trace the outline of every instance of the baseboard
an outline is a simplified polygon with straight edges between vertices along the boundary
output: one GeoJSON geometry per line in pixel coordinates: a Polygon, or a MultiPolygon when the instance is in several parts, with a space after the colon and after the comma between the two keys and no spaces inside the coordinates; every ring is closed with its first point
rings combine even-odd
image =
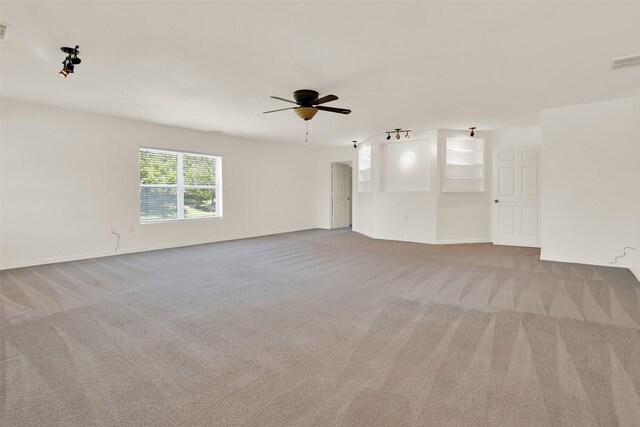
{"type": "Polygon", "coordinates": [[[487,239],[447,239],[443,240],[438,240],[434,243],[440,245],[449,244],[461,244],[482,243],[491,243],[491,241],[487,239]]]}
{"type": "Polygon", "coordinates": [[[436,245],[459,244],[484,243],[492,243],[487,239],[453,239],[431,240],[409,240],[387,237],[376,236],[365,232],[353,229],[353,231],[357,232],[373,239],[395,241],[436,245]]]}
{"type": "Polygon", "coordinates": [[[46,258],[20,261],[0,264],[0,270],[4,270],[56,263],[75,261],[134,253],[175,248],[227,241],[267,236],[316,229],[314,228],[304,228],[300,229],[292,229],[263,233],[253,234],[247,233],[213,238],[176,243],[171,243],[123,249],[117,252],[105,251],[46,258]]]}
{"type": "Polygon", "coordinates": [[[580,258],[567,257],[557,258],[547,256],[543,253],[541,253],[540,259],[544,261],[560,262],[578,264],[597,266],[609,267],[616,268],[625,268],[630,269],[633,273],[633,269],[623,264],[612,264],[608,262],[602,262],[601,260],[597,260],[580,258]]]}

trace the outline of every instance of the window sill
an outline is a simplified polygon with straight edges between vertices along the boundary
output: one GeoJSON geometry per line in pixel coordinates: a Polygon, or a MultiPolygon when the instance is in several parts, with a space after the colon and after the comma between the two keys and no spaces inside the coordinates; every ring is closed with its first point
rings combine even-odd
{"type": "Polygon", "coordinates": [[[213,220],[222,219],[224,216],[214,216],[210,217],[195,218],[169,219],[163,219],[159,220],[143,221],[145,222],[140,221],[140,225],[157,224],[165,223],[186,222],[204,220],[213,220]]]}

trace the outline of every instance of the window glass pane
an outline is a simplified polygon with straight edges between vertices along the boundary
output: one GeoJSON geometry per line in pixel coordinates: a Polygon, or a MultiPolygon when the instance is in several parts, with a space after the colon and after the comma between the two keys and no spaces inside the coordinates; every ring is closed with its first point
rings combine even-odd
{"type": "Polygon", "coordinates": [[[184,193],[184,218],[198,218],[215,216],[216,212],[215,192],[214,188],[200,188],[196,189],[192,188],[185,188],[184,193]]]}
{"type": "Polygon", "coordinates": [[[184,185],[214,185],[215,179],[214,173],[215,167],[215,158],[208,156],[197,155],[191,154],[183,154],[183,167],[184,185]]]}
{"type": "Polygon", "coordinates": [[[150,222],[199,218],[217,217],[222,215],[221,187],[215,172],[220,170],[221,163],[221,157],[204,154],[184,153],[174,151],[149,148],[140,148],[139,155],[140,177],[140,223],[150,222]]]}
{"type": "Polygon", "coordinates": [[[157,187],[140,187],[140,221],[145,222],[178,218],[177,201],[177,188],[157,187]]]}
{"type": "Polygon", "coordinates": [[[140,158],[140,184],[177,184],[177,153],[173,153],[159,152],[141,149],[139,154],[140,158]]]}

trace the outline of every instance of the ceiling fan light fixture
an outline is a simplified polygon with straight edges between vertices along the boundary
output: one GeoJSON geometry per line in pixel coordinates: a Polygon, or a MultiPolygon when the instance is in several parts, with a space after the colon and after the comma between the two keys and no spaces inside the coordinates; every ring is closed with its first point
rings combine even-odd
{"type": "Polygon", "coordinates": [[[318,110],[316,108],[312,107],[300,107],[293,109],[297,116],[306,121],[310,120],[317,114],[318,110]]]}

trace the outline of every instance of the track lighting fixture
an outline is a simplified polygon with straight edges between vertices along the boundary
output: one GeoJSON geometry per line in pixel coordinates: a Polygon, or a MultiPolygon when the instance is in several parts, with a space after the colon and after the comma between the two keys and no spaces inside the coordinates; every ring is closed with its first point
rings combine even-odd
{"type": "Polygon", "coordinates": [[[65,47],[61,47],[61,51],[67,54],[66,58],[62,61],[63,67],[58,74],[66,78],[70,74],[74,72],[75,65],[81,64],[81,60],[82,59],[78,58],[79,50],[79,46],[76,45],[75,48],[65,47]]]}
{"type": "Polygon", "coordinates": [[[471,127],[469,128],[470,130],[470,137],[474,137],[475,136],[475,132],[474,132],[476,128],[477,127],[471,127]]]}
{"type": "Polygon", "coordinates": [[[353,143],[353,147],[356,148],[357,148],[357,141],[356,140],[352,141],[353,143]]]}
{"type": "Polygon", "coordinates": [[[386,139],[389,140],[391,139],[391,135],[394,134],[396,140],[400,140],[401,136],[401,133],[405,133],[405,138],[408,139],[410,138],[410,134],[411,130],[397,128],[392,131],[387,131],[385,132],[387,135],[386,139]]]}

